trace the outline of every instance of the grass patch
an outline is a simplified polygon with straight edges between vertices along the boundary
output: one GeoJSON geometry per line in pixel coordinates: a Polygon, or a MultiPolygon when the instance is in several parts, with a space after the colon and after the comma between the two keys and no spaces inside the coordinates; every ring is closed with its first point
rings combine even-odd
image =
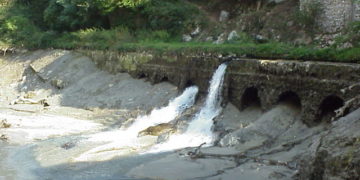
{"type": "Polygon", "coordinates": [[[241,57],[253,58],[272,59],[306,60],[317,61],[345,62],[360,63],[360,48],[339,49],[335,47],[323,48],[318,48],[314,46],[294,46],[289,44],[277,42],[257,43],[251,39],[247,40],[241,38],[237,41],[233,41],[218,45],[216,44],[200,42],[181,42],[177,39],[171,36],[165,31],[141,31],[130,33],[128,29],[119,27],[111,30],[95,29],[94,28],[67,33],[58,33],[49,31],[45,32],[34,30],[36,36],[27,35],[21,36],[14,35],[22,38],[15,41],[0,42],[0,46],[5,46],[24,47],[30,49],[47,48],[70,49],[78,49],[113,50],[125,52],[148,51],[160,54],[165,53],[200,54],[225,55],[235,55],[241,57]],[[31,38],[36,38],[36,41],[31,38]]]}
{"type": "Polygon", "coordinates": [[[234,55],[242,57],[252,58],[273,59],[305,60],[318,61],[344,62],[355,63],[360,63],[360,49],[356,48],[344,49],[340,50],[331,48],[320,49],[312,47],[293,47],[289,45],[281,43],[275,43],[257,44],[253,43],[233,44],[229,44],[217,45],[209,43],[166,43],[162,42],[152,43],[130,43],[120,44],[113,48],[112,49],[125,52],[130,51],[152,51],[158,53],[176,53],[211,54],[234,55]]]}

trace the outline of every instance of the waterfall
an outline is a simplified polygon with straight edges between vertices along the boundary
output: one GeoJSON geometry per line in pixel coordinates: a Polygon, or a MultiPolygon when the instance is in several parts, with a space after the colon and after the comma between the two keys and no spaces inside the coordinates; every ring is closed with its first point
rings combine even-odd
{"type": "Polygon", "coordinates": [[[123,137],[129,140],[132,139],[128,137],[136,137],[139,132],[151,126],[154,126],[163,123],[167,123],[173,120],[185,110],[193,105],[195,101],[195,98],[198,92],[198,86],[192,86],[187,88],[186,88],[182,94],[169,102],[168,106],[157,109],[152,110],[150,114],[148,115],[138,117],[131,126],[124,130],[119,130],[107,132],[100,133],[93,135],[88,139],[91,141],[117,141],[115,140],[123,137]]]}
{"type": "Polygon", "coordinates": [[[157,145],[148,152],[158,152],[172,150],[186,147],[190,147],[197,146],[203,143],[211,144],[214,140],[214,136],[211,130],[213,123],[213,119],[220,113],[222,109],[220,105],[221,103],[221,94],[223,87],[224,76],[227,66],[226,64],[221,64],[215,72],[212,77],[205,102],[199,113],[198,113],[190,123],[187,129],[183,134],[171,136],[167,142],[157,145]]]}
{"type": "Polygon", "coordinates": [[[188,130],[187,128],[187,133],[201,133],[210,136],[212,135],[211,128],[213,124],[212,120],[220,113],[222,109],[220,105],[222,99],[221,95],[223,84],[223,83],[225,72],[227,65],[225,64],[221,64],[216,71],[213,76],[210,82],[210,85],[208,90],[208,94],[206,98],[205,104],[201,109],[194,119],[189,125],[188,130]]]}

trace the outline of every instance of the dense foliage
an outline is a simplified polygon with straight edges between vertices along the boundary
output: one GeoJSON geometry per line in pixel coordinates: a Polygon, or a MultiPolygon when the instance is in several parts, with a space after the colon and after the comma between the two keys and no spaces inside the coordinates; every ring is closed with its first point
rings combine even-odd
{"type": "MultiPolygon", "coordinates": [[[[1,43],[16,46],[25,46],[28,48],[36,48],[49,46],[51,42],[62,37],[84,34],[84,32],[104,32],[102,29],[109,29],[110,33],[115,29],[131,29],[131,36],[137,36],[148,40],[160,38],[162,40],[167,40],[171,37],[177,37],[185,31],[189,31],[200,12],[191,4],[181,0],[94,0],[90,1],[86,0],[2,0],[0,10],[0,31],[2,35],[1,43]]],[[[101,33],[97,36],[103,36],[101,33]]],[[[81,36],[77,38],[82,38],[85,36],[81,36]]]]}
{"type": "MultiPolygon", "coordinates": [[[[197,26],[205,24],[200,9],[193,4],[183,0],[54,0],[0,0],[0,48],[15,47],[22,47],[30,49],[43,48],[62,48],[69,49],[80,48],[124,50],[128,51],[145,50],[162,52],[167,51],[182,51],[233,54],[241,56],[260,58],[277,58],[311,60],[327,60],[353,62],[359,62],[360,56],[360,27],[359,22],[351,24],[342,36],[339,36],[333,47],[320,49],[315,46],[296,46],[278,42],[257,43],[252,36],[245,33],[239,33],[238,37],[221,45],[217,45],[210,43],[180,43],[181,35],[193,31],[197,26]],[[339,47],[348,42],[353,45],[353,48],[339,47]]],[[[311,29],[314,24],[312,15],[318,12],[317,6],[309,6],[308,13],[298,14],[297,19],[300,24],[311,29]]]]}

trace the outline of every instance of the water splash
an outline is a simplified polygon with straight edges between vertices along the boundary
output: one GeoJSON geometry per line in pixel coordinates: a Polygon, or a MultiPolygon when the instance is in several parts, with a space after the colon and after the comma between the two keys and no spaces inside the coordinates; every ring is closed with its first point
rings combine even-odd
{"type": "Polygon", "coordinates": [[[136,119],[134,123],[128,128],[124,130],[118,130],[98,133],[92,135],[88,137],[87,141],[94,142],[109,142],[109,143],[92,149],[82,154],[82,155],[75,159],[77,161],[84,161],[89,160],[97,156],[107,156],[106,160],[116,155],[116,151],[127,149],[131,149],[135,151],[144,147],[151,145],[156,142],[151,140],[144,140],[144,138],[137,138],[138,133],[143,130],[151,126],[154,126],[163,123],[167,123],[173,120],[178,116],[184,111],[195,103],[195,99],[198,92],[198,87],[192,86],[185,89],[185,90],[181,95],[170,101],[168,106],[158,109],[154,109],[150,114],[146,116],[142,116],[136,119]],[[106,154],[102,153],[106,151],[106,154]],[[110,151],[111,155],[108,155],[110,151]]]}
{"type": "Polygon", "coordinates": [[[174,135],[169,138],[169,141],[158,145],[151,149],[149,152],[159,152],[172,150],[186,147],[190,147],[197,146],[203,143],[212,144],[214,136],[211,130],[213,123],[213,119],[218,116],[222,109],[221,106],[221,101],[222,99],[221,94],[223,87],[224,76],[226,71],[227,65],[222,63],[215,72],[210,82],[210,85],[208,90],[208,94],[204,105],[199,112],[191,122],[188,127],[185,133],[178,135],[174,135]]]}
{"type": "Polygon", "coordinates": [[[196,95],[198,91],[198,87],[194,86],[193,86],[186,88],[184,92],[180,96],[176,98],[172,101],[170,101],[169,105],[160,109],[154,109],[149,116],[144,116],[139,118],[129,127],[127,131],[132,132],[138,134],[140,131],[152,126],[163,123],[167,123],[174,119],[179,115],[185,110],[190,107],[194,105],[196,95]]]}

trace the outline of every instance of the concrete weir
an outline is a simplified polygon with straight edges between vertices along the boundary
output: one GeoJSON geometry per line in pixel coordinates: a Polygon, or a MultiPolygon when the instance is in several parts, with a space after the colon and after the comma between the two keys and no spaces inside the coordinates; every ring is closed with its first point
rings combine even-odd
{"type": "MultiPolygon", "coordinates": [[[[359,87],[348,88],[358,82],[360,78],[360,64],[338,63],[305,61],[287,60],[271,60],[247,59],[236,57],[224,57],[205,55],[184,54],[180,53],[170,54],[163,54],[144,52],[126,52],[79,50],[77,51],[90,57],[101,68],[113,73],[122,72],[127,72],[137,78],[146,78],[153,83],[158,83],[164,81],[168,81],[181,88],[194,84],[199,86],[200,92],[206,93],[208,82],[212,74],[219,64],[225,61],[229,61],[229,66],[225,77],[224,92],[224,100],[233,103],[237,108],[242,109],[248,105],[254,103],[259,103],[264,111],[268,110],[281,101],[288,101],[301,106],[302,120],[311,127],[323,121],[328,121],[334,115],[334,111],[343,105],[347,101],[358,94],[360,91],[359,87]]],[[[351,106],[347,111],[350,112],[356,108],[351,106]]]]}

